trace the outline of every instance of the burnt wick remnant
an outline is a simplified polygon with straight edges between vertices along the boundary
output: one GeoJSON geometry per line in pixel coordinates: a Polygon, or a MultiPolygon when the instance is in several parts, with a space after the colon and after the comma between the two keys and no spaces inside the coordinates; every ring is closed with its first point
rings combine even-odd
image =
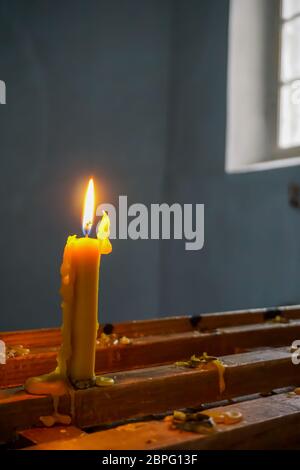
{"type": "Polygon", "coordinates": [[[177,361],[175,364],[176,366],[181,367],[196,368],[200,366],[208,363],[217,360],[217,357],[213,356],[209,356],[205,351],[202,356],[200,356],[192,355],[190,359],[186,361],[177,361]]]}
{"type": "Polygon", "coordinates": [[[281,316],[282,313],[280,309],[279,308],[277,309],[271,309],[264,312],[263,316],[265,321],[269,321],[274,319],[278,316],[281,316]]]}
{"type": "Polygon", "coordinates": [[[192,413],[186,413],[182,411],[175,410],[172,417],[168,417],[167,421],[171,421],[171,426],[176,429],[179,429],[185,431],[199,433],[203,434],[207,434],[211,433],[215,431],[215,424],[212,418],[205,414],[200,412],[192,413]]]}
{"type": "Polygon", "coordinates": [[[205,412],[200,412],[188,413],[183,411],[177,410],[174,411],[172,416],[165,417],[165,421],[170,421],[172,428],[197,433],[206,434],[218,431],[217,424],[232,425],[236,424],[243,420],[243,414],[238,410],[226,410],[222,409],[209,410],[205,412]]]}
{"type": "Polygon", "coordinates": [[[107,335],[108,335],[112,334],[114,329],[114,325],[112,324],[105,324],[103,328],[103,333],[107,335]]]}
{"type": "Polygon", "coordinates": [[[202,316],[200,315],[196,315],[198,316],[194,316],[190,317],[190,322],[192,327],[195,328],[196,328],[201,321],[202,320],[202,316]]]}
{"type": "Polygon", "coordinates": [[[200,356],[192,355],[190,359],[186,361],[179,361],[175,362],[175,367],[198,368],[204,368],[207,370],[210,368],[216,368],[218,372],[219,380],[219,392],[221,395],[224,391],[226,386],[224,378],[225,368],[226,366],[218,358],[214,356],[210,356],[205,352],[200,356]]]}

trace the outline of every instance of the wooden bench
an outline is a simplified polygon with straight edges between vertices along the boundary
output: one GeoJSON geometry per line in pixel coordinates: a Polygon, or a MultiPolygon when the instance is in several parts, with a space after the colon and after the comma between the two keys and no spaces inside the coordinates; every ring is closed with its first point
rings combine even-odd
{"type": "MultiPolygon", "coordinates": [[[[8,359],[6,365],[0,365],[0,440],[5,446],[32,449],[213,449],[300,448],[300,396],[289,392],[300,385],[300,366],[292,364],[290,347],[294,340],[300,339],[300,306],[178,317],[103,326],[105,332],[130,338],[130,344],[119,343],[96,347],[96,372],[114,378],[115,384],[110,387],[97,387],[74,391],[73,404],[75,415],[72,426],[41,427],[40,417],[53,413],[53,400],[51,396],[35,396],[27,394],[22,386],[26,378],[48,372],[55,367],[57,350],[61,340],[59,330],[54,329],[1,333],[0,338],[8,345],[22,345],[31,349],[29,354],[8,359]],[[211,432],[188,432],[173,427],[171,420],[162,419],[174,410],[191,408],[208,413],[236,410],[242,413],[243,419],[236,424],[215,424],[211,432]],[[225,366],[225,389],[221,394],[218,368],[189,368],[174,362],[189,359],[192,354],[200,355],[204,352],[217,356],[225,366]]],[[[67,395],[60,398],[59,412],[70,415],[71,397],[67,395]]]]}

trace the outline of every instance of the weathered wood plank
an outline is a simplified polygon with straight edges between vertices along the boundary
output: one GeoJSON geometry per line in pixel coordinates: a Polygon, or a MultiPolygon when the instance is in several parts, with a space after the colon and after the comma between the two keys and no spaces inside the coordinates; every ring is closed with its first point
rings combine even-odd
{"type": "MultiPolygon", "coordinates": [[[[121,344],[104,347],[98,347],[96,353],[96,373],[105,373],[170,363],[187,358],[193,354],[207,352],[216,356],[231,354],[238,350],[268,346],[290,345],[294,339],[300,338],[300,320],[293,320],[288,323],[276,323],[268,322],[219,328],[215,330],[206,332],[195,331],[165,335],[138,337],[132,339],[132,343],[128,345],[121,344]]],[[[8,359],[7,365],[0,365],[0,388],[11,387],[22,385],[28,377],[44,374],[54,369],[56,365],[57,347],[45,348],[32,348],[30,355],[8,359]]]]}
{"type": "MultiPolygon", "coordinates": [[[[121,323],[117,323],[113,325],[101,325],[99,334],[106,328],[108,332],[113,332],[121,336],[123,335],[131,337],[180,333],[197,330],[209,330],[222,327],[261,323],[277,315],[281,315],[288,319],[300,319],[300,305],[293,306],[246,310],[217,313],[212,313],[171,317],[147,320],[140,320],[121,323]]],[[[9,345],[14,345],[21,344],[26,347],[44,348],[45,347],[58,346],[61,342],[61,334],[60,329],[42,329],[7,332],[0,332],[0,338],[9,345]]]]}
{"type": "Polygon", "coordinates": [[[24,430],[17,433],[20,437],[25,439],[29,441],[34,444],[43,444],[47,442],[58,441],[64,441],[69,439],[73,439],[81,437],[87,434],[80,429],[74,426],[70,425],[71,426],[56,426],[48,428],[44,427],[43,428],[39,427],[24,430]]]}
{"type": "MultiPolygon", "coordinates": [[[[221,358],[226,366],[225,376],[226,388],[222,395],[219,390],[219,376],[216,369],[208,370],[181,368],[171,365],[121,372],[114,374],[116,382],[115,386],[100,388],[95,387],[87,390],[79,390],[75,392],[75,407],[76,413],[75,424],[81,428],[152,414],[163,412],[177,408],[196,406],[202,403],[216,401],[226,398],[230,398],[257,392],[267,392],[275,388],[300,384],[300,369],[291,363],[291,356],[286,347],[226,356],[221,358]]],[[[15,392],[11,390],[6,390],[0,399],[0,439],[7,441],[15,430],[38,425],[40,416],[51,414],[53,410],[52,398],[48,396],[41,397],[29,395],[22,391],[15,392]]],[[[60,412],[65,413],[70,413],[70,400],[69,396],[63,396],[60,403],[60,412]]]]}
{"type": "Polygon", "coordinates": [[[30,450],[100,450],[156,450],[165,449],[192,450],[269,449],[299,448],[300,438],[300,396],[288,397],[287,394],[282,394],[227,406],[205,411],[208,414],[212,414],[216,411],[223,411],[238,410],[243,414],[243,420],[239,423],[231,425],[216,424],[216,431],[211,434],[198,434],[171,429],[169,422],[161,421],[141,422],[123,425],[116,428],[62,441],[50,442],[31,447],[30,450]]]}

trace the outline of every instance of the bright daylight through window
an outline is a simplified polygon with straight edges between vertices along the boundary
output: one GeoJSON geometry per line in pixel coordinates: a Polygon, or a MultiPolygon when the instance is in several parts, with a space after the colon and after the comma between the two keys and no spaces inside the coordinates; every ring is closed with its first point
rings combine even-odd
{"type": "Polygon", "coordinates": [[[279,147],[284,148],[300,147],[300,0],[282,0],[280,38],[281,36],[281,51],[279,89],[280,96],[279,111],[279,147]]]}

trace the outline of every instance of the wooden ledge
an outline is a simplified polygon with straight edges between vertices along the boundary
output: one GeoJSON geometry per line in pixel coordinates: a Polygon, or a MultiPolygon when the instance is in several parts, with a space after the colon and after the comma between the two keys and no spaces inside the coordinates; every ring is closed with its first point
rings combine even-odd
{"type": "MultiPolygon", "coordinates": [[[[131,344],[125,345],[120,344],[97,348],[96,355],[96,372],[100,374],[170,363],[188,358],[193,354],[201,354],[205,352],[217,356],[231,354],[237,351],[272,346],[278,347],[284,344],[290,344],[296,339],[300,338],[300,320],[292,320],[288,323],[276,323],[268,322],[262,323],[223,327],[216,330],[205,332],[194,331],[181,333],[174,333],[167,335],[149,336],[133,338],[131,344]]],[[[8,359],[7,364],[0,366],[0,388],[15,387],[23,384],[29,377],[41,375],[55,369],[56,365],[57,347],[47,347],[43,348],[33,348],[29,355],[8,359]]]]}
{"type": "Polygon", "coordinates": [[[206,410],[209,412],[239,410],[243,416],[243,420],[237,424],[227,425],[222,424],[216,425],[216,431],[210,434],[200,434],[171,429],[170,423],[163,421],[140,422],[128,424],[104,431],[83,435],[70,439],[47,442],[28,448],[30,450],[148,450],[191,450],[254,449],[273,449],[298,448],[297,438],[300,432],[300,396],[290,397],[286,394],[282,394],[226,406],[206,410]]]}
{"type": "MultiPolygon", "coordinates": [[[[192,369],[171,365],[121,372],[113,374],[117,383],[110,387],[96,387],[86,390],[79,390],[75,392],[76,425],[81,428],[96,426],[102,423],[109,423],[131,418],[159,413],[178,408],[191,407],[228,398],[236,397],[257,392],[268,392],[276,388],[300,384],[299,367],[292,364],[291,355],[287,348],[278,348],[233,355],[221,358],[226,366],[225,377],[226,389],[222,395],[219,389],[219,377],[217,369],[210,370],[192,369]]],[[[5,442],[14,435],[15,430],[38,425],[40,416],[52,414],[53,410],[52,398],[48,396],[32,396],[21,390],[7,390],[3,391],[0,400],[0,439],[5,442]]],[[[70,414],[70,396],[63,396],[60,401],[60,412],[70,414]]]]}

